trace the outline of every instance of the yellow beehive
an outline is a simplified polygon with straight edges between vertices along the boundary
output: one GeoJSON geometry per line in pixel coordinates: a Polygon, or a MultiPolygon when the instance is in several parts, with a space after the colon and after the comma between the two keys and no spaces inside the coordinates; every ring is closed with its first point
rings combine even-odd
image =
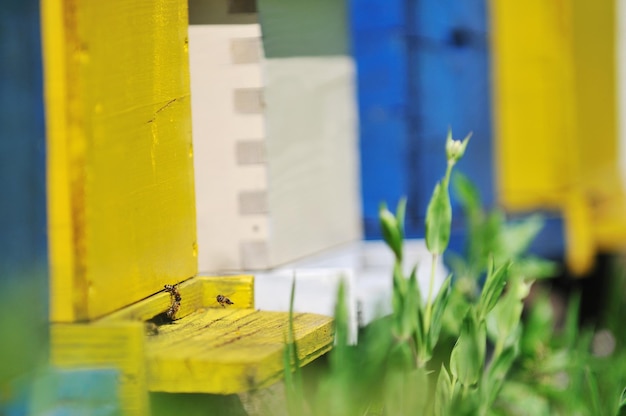
{"type": "MultiPolygon", "coordinates": [[[[231,393],[265,385],[280,377],[287,315],[254,311],[252,277],[210,278],[197,277],[197,255],[189,78],[186,0],[114,0],[103,2],[80,0],[42,1],[47,127],[47,154],[50,272],[51,363],[64,367],[117,367],[122,372],[121,391],[122,408],[128,413],[147,414],[148,408],[147,391],[231,393]],[[185,281],[179,287],[182,298],[177,320],[148,336],[142,322],[170,308],[172,300],[163,287],[185,281]],[[228,295],[236,304],[222,309],[215,299],[218,294],[228,295]]],[[[331,318],[304,313],[297,321],[295,331],[305,363],[331,348],[331,318]]]]}
{"type": "Polygon", "coordinates": [[[626,240],[626,215],[623,190],[618,174],[615,94],[614,17],[614,2],[587,2],[583,0],[510,2],[503,0],[491,0],[490,5],[492,37],[497,175],[497,190],[499,199],[507,209],[514,211],[549,209],[560,211],[565,219],[568,266],[577,274],[589,271],[597,250],[620,248],[626,240]]]}

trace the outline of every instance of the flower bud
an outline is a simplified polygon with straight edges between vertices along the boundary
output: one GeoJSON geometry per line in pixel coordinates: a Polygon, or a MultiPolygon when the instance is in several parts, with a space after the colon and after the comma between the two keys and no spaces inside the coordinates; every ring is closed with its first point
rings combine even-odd
{"type": "Polygon", "coordinates": [[[472,135],[471,131],[462,141],[457,140],[453,140],[451,130],[448,130],[448,135],[446,141],[446,154],[448,162],[453,164],[460,160],[464,154],[466,148],[469,140],[472,135]]]}

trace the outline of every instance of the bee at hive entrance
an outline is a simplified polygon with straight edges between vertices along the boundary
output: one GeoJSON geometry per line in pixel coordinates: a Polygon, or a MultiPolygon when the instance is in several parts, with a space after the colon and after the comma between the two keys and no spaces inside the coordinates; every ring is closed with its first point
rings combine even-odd
{"type": "Polygon", "coordinates": [[[165,312],[167,317],[172,320],[175,320],[175,316],[179,309],[181,304],[182,298],[178,289],[178,284],[172,285],[166,284],[163,289],[170,294],[170,298],[171,304],[169,308],[165,312]]]}
{"type": "Polygon", "coordinates": [[[216,297],[217,302],[224,308],[227,306],[225,305],[233,305],[234,303],[227,297],[223,295],[219,294],[216,297]]]}

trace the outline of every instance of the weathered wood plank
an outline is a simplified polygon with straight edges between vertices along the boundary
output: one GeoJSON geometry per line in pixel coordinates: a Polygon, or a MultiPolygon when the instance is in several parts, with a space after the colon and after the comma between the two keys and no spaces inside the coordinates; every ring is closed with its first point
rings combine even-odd
{"type": "MultiPolygon", "coordinates": [[[[146,344],[148,386],[151,391],[180,392],[200,392],[226,394],[245,391],[268,385],[282,377],[283,367],[282,357],[288,323],[288,314],[283,312],[270,312],[247,309],[210,309],[198,311],[170,325],[161,326],[157,335],[149,337],[146,344]]],[[[294,329],[299,355],[303,366],[331,349],[332,341],[332,319],[321,315],[309,314],[294,314],[294,329]]]]}
{"type": "MultiPolygon", "coordinates": [[[[288,323],[288,314],[284,312],[263,312],[254,310],[254,280],[252,275],[216,277],[197,277],[182,283],[177,287],[183,300],[176,320],[171,323],[149,328],[146,343],[146,356],[149,390],[168,392],[200,392],[220,394],[235,393],[265,386],[281,378],[283,369],[282,355],[288,323]],[[215,297],[220,294],[229,297],[235,304],[221,308],[215,297]]],[[[332,341],[332,318],[314,314],[296,314],[294,318],[295,336],[303,366],[331,349],[332,341]]],[[[150,297],[101,319],[99,323],[132,320],[146,321],[167,310],[171,302],[169,293],[163,292],[150,297]]]]}

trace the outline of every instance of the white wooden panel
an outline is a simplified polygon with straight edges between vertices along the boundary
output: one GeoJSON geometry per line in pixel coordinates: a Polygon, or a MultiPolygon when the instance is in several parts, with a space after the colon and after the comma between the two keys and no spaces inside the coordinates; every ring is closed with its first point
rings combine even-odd
{"type": "Polygon", "coordinates": [[[263,194],[267,187],[266,165],[262,164],[238,164],[237,147],[242,140],[264,142],[264,116],[258,103],[250,104],[249,99],[253,95],[258,98],[262,86],[261,65],[259,60],[243,59],[254,54],[249,48],[260,47],[260,29],[258,24],[241,25],[221,25],[189,26],[189,35],[192,105],[198,238],[198,252],[199,270],[209,272],[242,269],[242,241],[265,241],[268,235],[267,214],[241,216],[242,201],[247,214],[253,208],[249,196],[263,194]]]}
{"type": "MultiPolygon", "coordinates": [[[[381,241],[358,241],[330,249],[271,271],[259,273],[255,276],[255,306],[262,310],[288,311],[292,278],[296,277],[296,295],[294,301],[294,309],[299,312],[307,312],[334,315],[339,282],[343,279],[346,285],[346,300],[348,307],[351,336],[351,341],[356,341],[358,326],[365,326],[377,318],[391,313],[393,288],[392,273],[394,258],[389,248],[381,241]]],[[[416,264],[418,280],[424,300],[427,295],[432,263],[432,257],[426,248],[424,240],[407,240],[404,245],[405,253],[404,270],[407,277],[416,264]]],[[[448,273],[441,259],[437,261],[433,293],[437,293],[448,273]]]]}
{"type": "Polygon", "coordinates": [[[350,57],[255,59],[255,54],[262,55],[259,24],[243,25],[191,25],[189,31],[198,241],[199,271],[213,272],[267,269],[360,238],[360,202],[358,176],[358,154],[354,89],[354,68],[350,57]]]}
{"type": "Polygon", "coordinates": [[[272,264],[281,264],[345,242],[357,240],[361,237],[358,168],[357,119],[355,108],[354,69],[352,59],[345,56],[268,59],[265,63],[265,99],[267,122],[266,135],[269,182],[268,197],[271,216],[272,237],[270,241],[272,264]]]}

